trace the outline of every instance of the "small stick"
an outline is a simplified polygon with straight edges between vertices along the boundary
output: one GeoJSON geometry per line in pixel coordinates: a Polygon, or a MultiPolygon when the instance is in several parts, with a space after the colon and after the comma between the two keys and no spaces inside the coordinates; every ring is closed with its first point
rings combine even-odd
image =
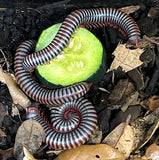
{"type": "Polygon", "coordinates": [[[159,42],[158,42],[151,38],[145,35],[144,34],[143,38],[148,41],[157,45],[159,45],[159,42]]]}
{"type": "Polygon", "coordinates": [[[7,70],[9,71],[9,64],[5,55],[3,51],[2,50],[1,48],[0,51],[2,54],[4,58],[4,60],[7,66],[7,70]]]}

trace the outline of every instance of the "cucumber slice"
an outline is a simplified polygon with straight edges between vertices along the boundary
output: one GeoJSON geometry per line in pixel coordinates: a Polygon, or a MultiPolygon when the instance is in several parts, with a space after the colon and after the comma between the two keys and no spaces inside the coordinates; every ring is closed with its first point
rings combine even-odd
{"type": "MultiPolygon", "coordinates": [[[[45,64],[37,67],[37,71],[36,72],[38,77],[42,83],[50,87],[53,87],[57,85],[65,86],[73,84],[81,81],[85,81],[87,80],[94,83],[98,82],[103,76],[105,72],[106,68],[106,59],[105,52],[103,55],[103,48],[101,43],[91,32],[84,28],[78,28],[72,36],[68,44],[61,53],[60,55],[59,55],[48,63],[45,64]]],[[[55,24],[42,32],[36,46],[36,51],[38,51],[42,49],[48,45],[52,40],[55,36],[61,24],[55,24]]]]}

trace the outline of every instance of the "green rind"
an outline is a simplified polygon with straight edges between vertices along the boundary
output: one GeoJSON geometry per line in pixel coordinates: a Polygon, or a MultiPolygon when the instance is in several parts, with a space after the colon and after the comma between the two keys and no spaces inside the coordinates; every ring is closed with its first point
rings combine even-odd
{"type": "MultiPolygon", "coordinates": [[[[97,40],[97,42],[98,46],[91,46],[92,48],[89,48],[90,45],[86,46],[87,48],[88,46],[88,52],[93,48],[93,50],[91,51],[98,49],[96,50],[102,53],[96,53],[95,56],[99,55],[98,54],[102,56],[100,62],[99,59],[101,57],[96,57],[95,60],[97,59],[98,64],[99,63],[95,70],[85,78],[81,79],[77,78],[78,79],[74,81],[69,84],[55,84],[54,82],[50,82],[45,78],[47,77],[42,76],[40,72],[39,74],[39,70],[44,72],[44,75],[49,69],[50,71],[50,67],[48,70],[47,68],[45,69],[46,66],[42,65],[43,66],[38,66],[38,68],[36,71],[36,73],[40,81],[47,86],[51,87],[55,87],[60,86],[69,85],[73,83],[76,83],[80,81],[86,81],[96,83],[102,78],[106,70],[106,55],[100,42],[98,42],[99,40],[90,32],[88,35],[91,33],[91,37],[93,35],[96,39],[93,41],[97,40]],[[103,55],[100,54],[103,53],[103,55]]],[[[48,45],[51,41],[55,35],[58,30],[60,26],[60,24],[58,24],[50,27],[42,33],[37,44],[36,49],[37,51],[42,49],[48,45]],[[48,33],[52,33],[52,36],[48,35],[48,33]],[[54,29],[53,34],[52,32],[52,28],[54,29]],[[46,40],[45,42],[44,44],[44,40],[46,40]]],[[[86,29],[82,28],[80,29],[78,29],[78,31],[81,30],[83,31],[78,33],[82,34],[84,33],[86,29]]],[[[67,46],[64,50],[65,53],[70,52],[69,47],[67,48],[67,46]],[[68,51],[66,50],[68,49],[68,51]]],[[[76,53],[78,54],[78,49],[77,51],[74,45],[71,49],[72,52],[72,48],[73,48],[76,53]]],[[[46,74],[46,75],[50,74],[50,72],[46,74]]],[[[87,29],[86,33],[89,32],[87,29]]],[[[63,61],[59,63],[63,63],[63,61]]],[[[93,62],[96,63],[96,62],[97,61],[93,62]]],[[[50,63],[49,66],[51,66],[50,63]]],[[[84,74],[80,75],[83,76],[83,75],[84,74]]],[[[86,39],[88,40],[87,37],[86,39]]],[[[53,67],[54,68],[57,66],[53,67]]],[[[80,54],[79,56],[81,56],[80,54]]],[[[68,65],[67,63],[66,65],[68,65]]],[[[88,69],[90,69],[89,67],[88,69]]],[[[89,56],[89,53],[88,54],[89,56]]],[[[72,57],[71,58],[72,60],[72,57]]],[[[55,62],[55,59],[54,60],[55,62]]],[[[90,61],[91,63],[91,60],[90,61]]]]}
{"type": "Polygon", "coordinates": [[[103,51],[102,61],[101,64],[96,72],[85,81],[88,82],[92,82],[94,84],[98,83],[103,77],[107,69],[107,59],[105,49],[103,51]]]}

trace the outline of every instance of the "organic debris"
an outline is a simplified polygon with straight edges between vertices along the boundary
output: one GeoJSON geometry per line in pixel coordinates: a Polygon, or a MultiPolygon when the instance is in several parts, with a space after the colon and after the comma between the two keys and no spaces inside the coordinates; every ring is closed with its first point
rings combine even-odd
{"type": "Polygon", "coordinates": [[[155,133],[159,127],[159,108],[157,108],[157,109],[153,111],[153,112],[149,114],[144,116],[143,118],[139,118],[135,121],[131,123],[131,126],[133,129],[135,139],[134,140],[134,150],[137,150],[141,148],[146,144],[149,142],[153,135],[155,138],[155,133]]]}
{"type": "Polygon", "coordinates": [[[98,160],[96,159],[105,160],[125,160],[125,159],[124,155],[117,150],[110,146],[105,144],[97,144],[95,145],[85,145],[78,147],[77,148],[66,151],[60,154],[55,160],[87,160],[98,160]]]}
{"type": "Polygon", "coordinates": [[[128,14],[134,13],[135,12],[140,9],[140,6],[139,5],[133,6],[134,5],[130,6],[120,8],[120,10],[128,14]]]}
{"type": "Polygon", "coordinates": [[[122,123],[116,127],[102,142],[102,143],[107,144],[108,144],[113,147],[118,149],[121,153],[123,153],[126,158],[128,158],[129,157],[131,152],[133,151],[134,139],[134,134],[132,129],[129,125],[125,123],[122,123]]]}
{"type": "Polygon", "coordinates": [[[45,135],[44,131],[42,127],[39,123],[34,120],[27,120],[22,123],[22,124],[19,128],[16,135],[16,139],[14,147],[14,154],[17,159],[18,160],[22,160],[23,156],[23,146],[26,146],[29,150],[31,153],[35,153],[40,147],[42,143],[43,139],[45,135]]]}
{"type": "Polygon", "coordinates": [[[24,108],[31,104],[30,100],[27,97],[19,88],[15,80],[15,78],[13,74],[7,73],[4,72],[0,66],[0,81],[6,84],[9,89],[10,93],[12,97],[13,102],[14,104],[18,104],[24,107],[24,108]]]}
{"type": "Polygon", "coordinates": [[[36,159],[35,159],[31,153],[30,153],[26,147],[23,147],[24,155],[24,156],[23,160],[38,160],[36,159]]]}
{"type": "Polygon", "coordinates": [[[126,80],[120,80],[116,85],[112,91],[109,95],[109,96],[107,100],[108,101],[107,106],[111,109],[117,109],[121,108],[123,111],[127,109],[128,106],[138,104],[139,102],[138,95],[140,94],[136,91],[135,91],[133,83],[129,82],[128,82],[127,78],[126,80]]]}
{"type": "Polygon", "coordinates": [[[11,149],[4,150],[0,149],[0,154],[2,155],[2,159],[4,160],[8,160],[9,158],[13,157],[13,148],[9,148],[11,149]]]}
{"type": "Polygon", "coordinates": [[[150,160],[148,159],[153,160],[158,160],[159,158],[159,146],[155,144],[153,144],[149,146],[146,151],[145,155],[140,158],[136,158],[133,160],[150,160]]]}
{"type": "Polygon", "coordinates": [[[112,54],[116,57],[115,58],[112,63],[110,67],[109,71],[116,69],[119,67],[121,67],[123,71],[127,72],[136,68],[142,65],[143,63],[144,62],[140,61],[140,56],[143,52],[143,50],[138,48],[133,50],[126,48],[126,45],[120,44],[115,50],[112,54]]]}

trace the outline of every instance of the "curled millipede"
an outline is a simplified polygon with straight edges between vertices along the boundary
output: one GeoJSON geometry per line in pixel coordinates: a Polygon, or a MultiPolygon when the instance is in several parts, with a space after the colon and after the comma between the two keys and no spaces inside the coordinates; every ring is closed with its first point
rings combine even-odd
{"type": "Polygon", "coordinates": [[[86,142],[89,138],[93,132],[96,127],[97,121],[96,111],[95,110],[93,106],[88,100],[83,98],[79,98],[79,99],[69,102],[60,107],[54,108],[51,111],[51,116],[50,114],[51,121],[51,125],[49,125],[44,121],[40,115],[40,113],[37,108],[31,107],[27,109],[27,115],[28,117],[38,121],[43,127],[45,131],[46,134],[45,139],[45,143],[54,148],[63,149],[69,149],[77,147],[86,142]]]}
{"type": "Polygon", "coordinates": [[[133,44],[137,44],[139,40],[140,32],[136,23],[130,16],[119,10],[110,8],[100,8],[96,9],[83,9],[77,10],[71,13],[64,21],[55,37],[52,41],[47,47],[40,51],[34,52],[36,42],[32,40],[24,41],[18,48],[16,52],[15,59],[15,75],[18,83],[22,89],[28,96],[37,101],[46,104],[55,105],[59,105],[64,104],[59,108],[57,108],[51,111],[51,116],[52,126],[48,125],[42,118],[40,114],[39,110],[32,107],[27,109],[27,116],[38,121],[44,128],[46,133],[45,142],[54,148],[64,149],[68,149],[76,147],[86,142],[96,127],[97,122],[97,118],[96,113],[93,106],[87,99],[81,98],[89,89],[92,85],[85,82],[81,82],[77,84],[60,89],[55,90],[51,90],[43,87],[32,78],[30,71],[38,66],[46,63],[56,57],[66,46],[68,42],[72,35],[79,26],[94,27],[103,27],[108,25],[117,28],[123,35],[128,37],[129,41],[133,44]]]}

